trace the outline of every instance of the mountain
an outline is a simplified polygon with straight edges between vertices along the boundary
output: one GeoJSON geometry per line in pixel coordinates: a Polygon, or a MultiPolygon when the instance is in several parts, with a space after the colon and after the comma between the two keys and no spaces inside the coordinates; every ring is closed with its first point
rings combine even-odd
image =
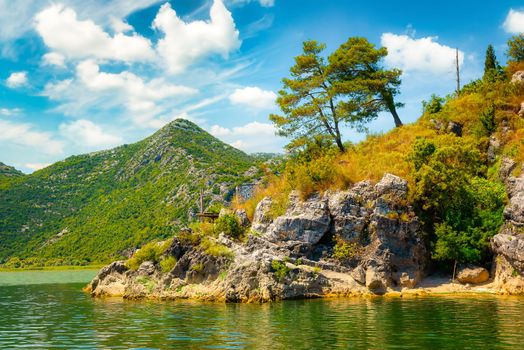
{"type": "Polygon", "coordinates": [[[0,178],[3,177],[14,177],[23,176],[24,174],[20,171],[11,166],[9,166],[1,162],[0,163],[0,178]]]}
{"type": "Polygon", "coordinates": [[[260,175],[259,162],[252,157],[222,142],[187,120],[177,119],[151,136],[135,144],[125,145],[109,150],[71,157],[29,175],[18,177],[0,187],[0,263],[11,257],[20,257],[33,264],[83,264],[104,262],[121,257],[126,251],[152,239],[168,237],[179,228],[187,223],[191,213],[198,212],[200,191],[204,189],[204,202],[206,206],[211,206],[231,199],[235,187],[239,184],[252,181],[260,175]]]}

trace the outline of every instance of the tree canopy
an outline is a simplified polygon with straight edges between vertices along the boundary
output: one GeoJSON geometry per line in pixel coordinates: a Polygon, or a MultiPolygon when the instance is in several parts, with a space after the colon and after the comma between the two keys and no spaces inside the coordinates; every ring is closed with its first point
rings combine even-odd
{"type": "Polygon", "coordinates": [[[276,124],[279,135],[293,138],[288,148],[295,149],[323,136],[328,136],[337,146],[340,151],[345,151],[340,129],[343,124],[365,131],[365,124],[377,117],[380,111],[388,110],[394,115],[396,127],[403,125],[395,110],[398,105],[394,101],[394,97],[398,92],[401,70],[386,70],[379,64],[388,51],[384,48],[377,49],[364,38],[355,37],[349,39],[326,59],[322,54],[326,46],[313,40],[303,42],[303,53],[295,58],[295,65],[290,68],[291,78],[283,78],[283,88],[279,93],[277,101],[284,115],[271,115],[270,119],[276,124]]]}
{"type": "Polygon", "coordinates": [[[524,34],[514,35],[508,42],[508,46],[507,53],[510,61],[517,62],[524,61],[524,34]]]}

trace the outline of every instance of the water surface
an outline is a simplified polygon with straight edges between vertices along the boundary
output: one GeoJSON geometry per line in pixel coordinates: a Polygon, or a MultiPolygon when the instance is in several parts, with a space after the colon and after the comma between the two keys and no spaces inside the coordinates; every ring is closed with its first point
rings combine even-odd
{"type": "Polygon", "coordinates": [[[524,298],[481,297],[428,297],[416,299],[373,298],[289,301],[261,305],[200,303],[196,302],[135,302],[116,299],[92,299],[81,291],[82,286],[94,275],[94,271],[42,272],[0,273],[0,348],[59,348],[70,349],[117,348],[164,349],[168,348],[289,349],[351,348],[364,349],[431,349],[436,348],[459,349],[524,349],[524,298]],[[72,280],[77,283],[64,283],[72,280]]]}

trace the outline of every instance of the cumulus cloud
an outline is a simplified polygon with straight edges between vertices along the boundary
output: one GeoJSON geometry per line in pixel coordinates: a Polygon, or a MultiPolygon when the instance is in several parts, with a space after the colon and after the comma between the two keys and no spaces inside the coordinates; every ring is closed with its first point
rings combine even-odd
{"type": "Polygon", "coordinates": [[[59,126],[59,128],[61,135],[73,143],[82,146],[90,148],[97,147],[109,147],[117,145],[123,142],[122,137],[105,132],[100,126],[86,119],[81,119],[68,123],[64,123],[59,126]]]}
{"type": "Polygon", "coordinates": [[[239,105],[243,105],[254,108],[263,109],[270,109],[275,107],[275,102],[277,95],[273,91],[269,91],[263,90],[258,87],[244,87],[246,88],[236,89],[229,97],[229,99],[232,104],[239,105]]]}
{"type": "Polygon", "coordinates": [[[254,121],[244,125],[231,128],[228,128],[217,125],[213,125],[209,128],[209,132],[214,136],[224,140],[234,147],[238,148],[247,152],[280,152],[282,149],[282,139],[277,137],[275,134],[276,130],[273,124],[254,121]]]}
{"type": "Polygon", "coordinates": [[[169,72],[174,74],[183,72],[185,68],[195,61],[207,56],[214,54],[218,54],[227,59],[229,53],[239,48],[241,43],[232,15],[226,8],[221,0],[214,0],[210,10],[210,20],[206,21],[202,21],[184,22],[171,7],[169,3],[164,4],[160,9],[153,23],[153,27],[163,33],[164,37],[157,42],[157,50],[159,54],[163,59],[169,72]]]}
{"type": "Polygon", "coordinates": [[[189,87],[171,84],[162,78],[146,80],[128,71],[123,71],[119,73],[110,73],[102,72],[98,64],[92,60],[86,60],[79,63],[76,68],[76,77],[58,82],[47,84],[43,95],[62,103],[56,110],[65,114],[81,117],[93,109],[110,111],[114,108],[123,108],[128,112],[123,115],[133,122],[134,126],[141,128],[157,128],[177,117],[176,113],[172,115],[170,106],[181,99],[195,94],[199,91],[189,87]]]}
{"type": "Polygon", "coordinates": [[[55,52],[51,52],[45,54],[42,59],[44,65],[55,66],[61,67],[65,67],[65,58],[62,54],[55,52]]]}
{"type": "Polygon", "coordinates": [[[119,33],[125,33],[133,30],[133,27],[121,19],[117,18],[113,16],[112,18],[111,16],[111,26],[114,32],[119,33]]]}
{"type": "Polygon", "coordinates": [[[25,164],[24,164],[26,168],[33,170],[31,171],[36,171],[44,168],[50,165],[50,163],[27,163],[25,164]]]}
{"type": "Polygon", "coordinates": [[[503,25],[504,30],[509,33],[514,34],[524,33],[524,11],[519,11],[512,9],[510,9],[504,22],[503,25]]]}
{"type": "Polygon", "coordinates": [[[23,123],[13,123],[13,122],[0,119],[0,141],[6,141],[10,143],[22,146],[25,146],[37,151],[52,155],[62,154],[63,150],[63,143],[53,139],[49,133],[45,132],[36,131],[31,124],[23,123]]]}
{"type": "Polygon", "coordinates": [[[80,20],[74,10],[59,4],[55,4],[38,13],[35,17],[35,27],[45,44],[54,51],[69,58],[78,59],[92,57],[102,59],[120,60],[125,62],[144,61],[153,59],[155,55],[149,40],[137,34],[127,35],[120,32],[111,36],[91,20],[80,20]]]}
{"type": "MultiPolygon", "coordinates": [[[[33,28],[32,23],[35,14],[41,11],[49,6],[50,1],[34,0],[12,1],[14,0],[0,0],[0,32],[0,41],[8,41],[23,37],[33,28]]],[[[66,6],[76,9],[79,15],[84,18],[90,18],[104,27],[110,25],[111,17],[123,18],[136,11],[150,6],[160,1],[158,0],[92,0],[88,1],[82,0],[61,0],[58,2],[66,6]]]]}
{"type": "Polygon", "coordinates": [[[6,80],[6,85],[11,88],[17,88],[26,85],[28,81],[27,72],[23,71],[24,72],[15,72],[11,73],[9,77],[6,80]]]}
{"type": "MultiPolygon", "coordinates": [[[[381,45],[388,48],[388,54],[385,59],[386,65],[402,69],[404,72],[419,71],[437,74],[450,72],[454,67],[456,56],[456,49],[440,44],[436,41],[438,37],[426,37],[418,39],[413,38],[407,35],[398,35],[391,33],[384,33],[381,37],[381,45]]],[[[461,66],[464,61],[464,53],[459,50],[459,62],[461,66]]]]}

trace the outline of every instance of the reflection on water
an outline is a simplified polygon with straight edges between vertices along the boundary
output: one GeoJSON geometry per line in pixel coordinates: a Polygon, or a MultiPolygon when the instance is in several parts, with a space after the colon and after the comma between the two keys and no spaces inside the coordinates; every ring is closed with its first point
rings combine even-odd
{"type": "Polygon", "coordinates": [[[216,348],[307,349],[332,348],[369,348],[374,349],[397,348],[418,348],[422,349],[443,348],[455,349],[462,348],[524,348],[524,298],[474,297],[431,297],[416,299],[346,299],[291,301],[260,305],[199,303],[195,302],[135,302],[116,299],[92,299],[80,291],[82,284],[47,284],[43,285],[20,285],[0,286],[0,348],[51,348],[216,348]]]}

